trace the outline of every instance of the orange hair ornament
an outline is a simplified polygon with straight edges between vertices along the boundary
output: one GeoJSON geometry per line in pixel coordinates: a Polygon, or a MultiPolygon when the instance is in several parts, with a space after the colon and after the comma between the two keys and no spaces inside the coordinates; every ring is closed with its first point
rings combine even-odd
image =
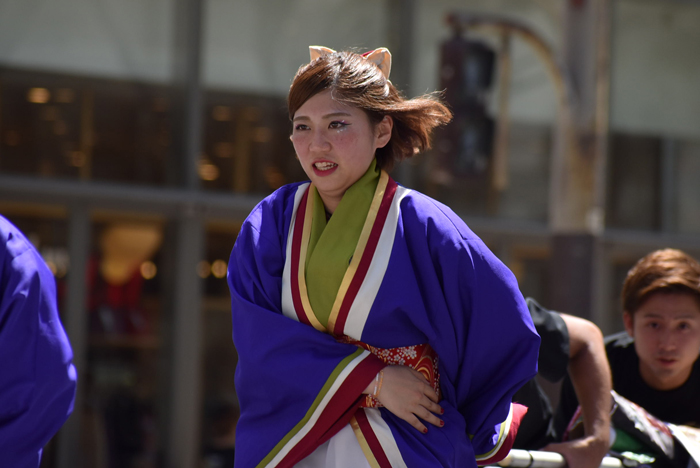
{"type": "MultiPolygon", "coordinates": [[[[387,48],[383,47],[361,54],[364,58],[372,62],[377,65],[386,79],[389,79],[391,68],[391,54],[387,48]]],[[[334,53],[334,50],[323,46],[309,46],[311,61],[325,55],[334,53]]]]}

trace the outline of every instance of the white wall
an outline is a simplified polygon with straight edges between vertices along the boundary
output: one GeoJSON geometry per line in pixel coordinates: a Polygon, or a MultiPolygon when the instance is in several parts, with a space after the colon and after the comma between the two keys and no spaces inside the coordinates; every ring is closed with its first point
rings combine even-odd
{"type": "Polygon", "coordinates": [[[13,67],[122,78],[132,78],[153,81],[168,81],[172,74],[173,0],[0,0],[0,64],[13,67]]]}
{"type": "Polygon", "coordinates": [[[322,45],[336,50],[352,47],[369,50],[386,45],[386,2],[375,0],[259,0],[253,1],[209,0],[206,6],[204,81],[210,86],[286,96],[293,77],[300,65],[309,62],[308,45],[322,45]]]}
{"type": "Polygon", "coordinates": [[[612,42],[611,125],[613,129],[634,133],[695,139],[700,137],[700,6],[678,2],[640,0],[616,0],[615,4],[615,16],[612,42]]]}

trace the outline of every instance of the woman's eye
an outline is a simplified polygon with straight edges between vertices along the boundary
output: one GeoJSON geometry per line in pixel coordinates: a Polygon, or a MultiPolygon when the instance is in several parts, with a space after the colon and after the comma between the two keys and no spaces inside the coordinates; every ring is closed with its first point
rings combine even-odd
{"type": "Polygon", "coordinates": [[[302,131],[308,129],[308,126],[304,124],[298,124],[294,126],[294,130],[297,131],[302,131]]]}
{"type": "Polygon", "coordinates": [[[329,128],[334,129],[339,129],[344,127],[348,125],[347,123],[339,121],[334,121],[329,124],[329,128]]]}

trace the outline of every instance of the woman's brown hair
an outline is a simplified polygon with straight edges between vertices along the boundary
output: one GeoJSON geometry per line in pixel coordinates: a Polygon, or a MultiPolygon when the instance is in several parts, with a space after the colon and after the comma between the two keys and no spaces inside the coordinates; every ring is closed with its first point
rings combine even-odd
{"type": "Polygon", "coordinates": [[[322,91],[330,90],[334,99],[346,105],[365,110],[373,126],[377,124],[387,115],[392,117],[394,123],[390,140],[385,147],[376,150],[377,167],[390,171],[395,163],[430,148],[430,134],[435,127],[448,123],[452,117],[452,113],[440,100],[439,94],[430,94],[406,100],[383,74],[377,65],[357,53],[342,51],[324,55],[303,66],[297,71],[289,91],[288,100],[289,117],[292,119],[297,110],[310,98],[322,91]]]}
{"type": "Polygon", "coordinates": [[[692,295],[700,307],[700,263],[682,251],[674,249],[663,249],[652,252],[641,259],[629,270],[623,286],[622,295],[622,302],[623,310],[633,315],[651,295],[657,293],[683,293],[692,295]]]}

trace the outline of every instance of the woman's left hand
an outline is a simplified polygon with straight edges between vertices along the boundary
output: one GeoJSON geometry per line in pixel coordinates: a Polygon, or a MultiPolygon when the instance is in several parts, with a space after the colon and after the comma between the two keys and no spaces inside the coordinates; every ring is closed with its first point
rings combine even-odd
{"type": "MultiPolygon", "coordinates": [[[[439,427],[444,427],[444,422],[436,414],[442,415],[444,411],[438,403],[438,396],[436,392],[421,373],[407,366],[391,365],[383,369],[383,379],[381,388],[375,398],[388,410],[398,417],[406,421],[422,433],[426,433],[428,429],[421,421],[425,421],[439,427]]],[[[364,393],[371,394],[374,390],[375,382],[371,381],[364,393]]]]}

